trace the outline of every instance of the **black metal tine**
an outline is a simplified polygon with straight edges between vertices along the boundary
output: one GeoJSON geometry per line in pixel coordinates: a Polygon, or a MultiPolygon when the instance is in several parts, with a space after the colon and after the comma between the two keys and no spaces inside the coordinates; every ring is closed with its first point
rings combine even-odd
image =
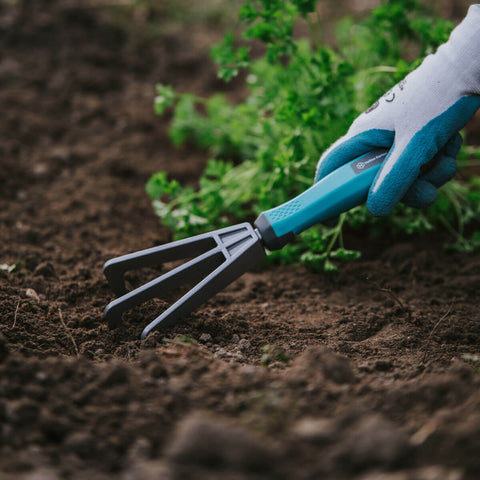
{"type": "Polygon", "coordinates": [[[103,271],[112,289],[119,298],[127,292],[125,285],[124,273],[130,270],[150,266],[200,255],[216,246],[216,241],[211,232],[193,237],[146,249],[111,259],[104,263],[103,271]]]}
{"type": "MultiPolygon", "coordinates": [[[[150,332],[157,329],[165,329],[174,326],[180,319],[184,317],[235,280],[257,263],[267,256],[265,251],[258,237],[251,239],[244,248],[237,249],[230,259],[227,257],[225,261],[202,280],[153,321],[142,331],[141,338],[145,339],[150,332]]],[[[237,247],[236,242],[232,242],[231,247],[237,247]]]]}
{"type": "Polygon", "coordinates": [[[161,294],[172,290],[186,283],[194,283],[198,281],[214,269],[226,259],[220,247],[216,247],[162,275],[110,302],[105,309],[104,315],[111,328],[121,323],[122,315],[125,311],[161,294]]]}

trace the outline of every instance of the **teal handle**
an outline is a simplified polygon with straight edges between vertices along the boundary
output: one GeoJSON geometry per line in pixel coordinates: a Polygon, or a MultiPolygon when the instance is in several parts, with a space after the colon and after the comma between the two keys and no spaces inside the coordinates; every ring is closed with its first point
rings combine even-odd
{"type": "Polygon", "coordinates": [[[276,249],[281,248],[295,236],[317,223],[327,220],[363,203],[366,199],[370,187],[388,151],[384,150],[375,150],[342,166],[325,177],[308,189],[290,201],[262,213],[255,223],[261,234],[265,244],[270,249],[276,249]]]}

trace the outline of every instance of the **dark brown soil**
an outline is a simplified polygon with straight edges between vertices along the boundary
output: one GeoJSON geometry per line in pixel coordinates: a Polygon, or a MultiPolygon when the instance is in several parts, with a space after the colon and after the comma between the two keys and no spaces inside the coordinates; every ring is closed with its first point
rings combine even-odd
{"type": "MultiPolygon", "coordinates": [[[[168,120],[153,116],[152,103],[156,81],[206,94],[222,89],[207,58],[207,47],[220,36],[215,27],[166,28],[149,42],[139,29],[127,30],[98,8],[87,8],[81,1],[37,1],[0,4],[0,236],[0,264],[22,263],[17,272],[0,271],[0,479],[265,479],[452,480],[480,478],[480,312],[480,255],[445,253],[442,238],[379,239],[372,242],[349,235],[348,243],[363,250],[365,259],[348,265],[333,277],[316,274],[303,267],[262,267],[247,274],[166,334],[155,333],[142,342],[138,339],[142,329],[165,305],[160,299],[127,313],[123,327],[109,331],[102,318],[103,307],[114,298],[102,274],[102,263],[111,257],[168,241],[170,233],[159,224],[143,188],[150,174],[163,169],[182,182],[195,183],[207,156],[190,148],[173,149],[166,135],[168,120]]],[[[235,83],[229,94],[239,95],[235,83]]]]}

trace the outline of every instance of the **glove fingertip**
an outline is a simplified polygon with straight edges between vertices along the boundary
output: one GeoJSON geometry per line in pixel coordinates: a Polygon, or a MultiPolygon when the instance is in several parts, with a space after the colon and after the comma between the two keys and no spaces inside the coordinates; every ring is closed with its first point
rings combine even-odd
{"type": "Polygon", "coordinates": [[[438,196],[437,188],[432,184],[424,180],[417,180],[410,188],[402,199],[403,203],[408,206],[419,209],[427,208],[435,202],[438,196]]]}
{"type": "Polygon", "coordinates": [[[435,185],[437,188],[450,180],[454,178],[458,168],[455,158],[451,157],[445,157],[442,163],[441,175],[442,177],[440,180],[438,185],[435,185]]]}
{"type": "Polygon", "coordinates": [[[457,155],[460,149],[463,142],[463,139],[460,133],[456,133],[449,141],[444,148],[444,151],[445,155],[450,156],[448,157],[456,158],[457,155]]]}
{"type": "Polygon", "coordinates": [[[427,173],[422,176],[421,179],[432,184],[435,188],[439,188],[450,180],[455,176],[457,169],[457,164],[454,158],[446,156],[441,156],[437,161],[433,168],[427,173]]]}
{"type": "Polygon", "coordinates": [[[370,195],[367,199],[366,205],[367,209],[372,216],[379,217],[385,216],[389,215],[392,211],[395,205],[385,201],[385,197],[379,197],[370,195]]]}

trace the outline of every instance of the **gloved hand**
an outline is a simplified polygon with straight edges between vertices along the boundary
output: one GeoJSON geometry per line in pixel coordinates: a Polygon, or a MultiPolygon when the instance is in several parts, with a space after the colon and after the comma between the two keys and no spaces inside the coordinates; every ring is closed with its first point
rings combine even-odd
{"type": "Polygon", "coordinates": [[[381,216],[389,214],[400,200],[412,207],[423,208],[433,203],[437,196],[437,189],[453,177],[456,171],[455,159],[461,144],[459,132],[480,106],[480,4],[470,6],[467,17],[452,33],[449,40],[438,49],[436,53],[425,58],[422,64],[354,121],[346,135],[335,142],[320,158],[315,178],[316,182],[344,164],[376,148],[389,148],[389,153],[371,186],[367,200],[367,207],[372,215],[381,216]]]}

